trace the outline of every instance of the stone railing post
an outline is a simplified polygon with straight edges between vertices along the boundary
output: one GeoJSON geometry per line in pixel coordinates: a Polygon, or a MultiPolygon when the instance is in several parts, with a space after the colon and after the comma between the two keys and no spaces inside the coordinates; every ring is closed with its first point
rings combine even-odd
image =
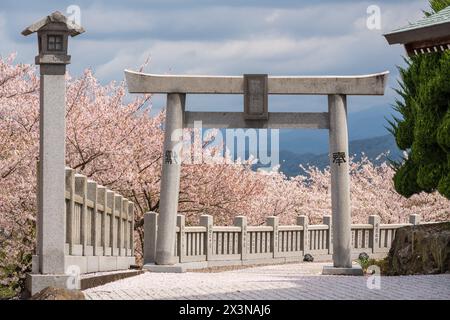
{"type": "Polygon", "coordinates": [[[101,222],[100,230],[97,230],[97,232],[100,232],[100,241],[98,245],[99,246],[96,250],[96,254],[99,255],[106,255],[106,219],[107,215],[106,202],[106,187],[100,186],[98,186],[97,191],[97,206],[102,206],[103,208],[101,222]]]}
{"type": "Polygon", "coordinates": [[[333,235],[332,220],[332,216],[330,215],[326,215],[324,216],[323,217],[323,224],[328,226],[328,233],[327,242],[328,252],[329,254],[333,254],[333,235]]]}
{"type": "Polygon", "coordinates": [[[93,217],[87,217],[92,223],[90,226],[90,230],[85,231],[90,234],[91,243],[87,245],[92,246],[92,252],[88,255],[93,255],[93,256],[97,255],[97,243],[98,233],[102,231],[97,229],[97,214],[98,210],[97,205],[97,183],[93,181],[87,180],[87,199],[93,203],[93,212],[92,210],[93,217]]]}
{"type": "Polygon", "coordinates": [[[269,226],[273,227],[273,229],[271,241],[271,245],[273,254],[273,258],[277,258],[278,256],[278,249],[279,233],[278,229],[279,225],[279,217],[275,216],[271,216],[266,218],[266,225],[269,226]]]}
{"type": "Polygon", "coordinates": [[[419,225],[421,222],[421,216],[418,214],[410,214],[409,217],[409,223],[413,225],[419,225]]]}
{"type": "Polygon", "coordinates": [[[206,260],[207,262],[212,255],[213,253],[212,247],[213,239],[213,216],[209,215],[202,215],[200,218],[200,225],[206,228],[205,241],[203,245],[204,247],[204,251],[206,256],[206,260]]]}
{"type": "Polygon", "coordinates": [[[368,223],[372,225],[373,229],[372,228],[371,238],[372,248],[372,252],[375,253],[379,252],[380,246],[380,226],[381,220],[379,216],[377,215],[370,215],[369,218],[368,223]]]}
{"type": "Polygon", "coordinates": [[[178,214],[177,217],[177,227],[179,227],[179,240],[178,244],[179,254],[179,263],[184,262],[186,254],[186,243],[185,222],[185,216],[183,215],[178,214]]]}
{"type": "Polygon", "coordinates": [[[115,229],[114,232],[116,235],[117,242],[116,243],[116,249],[115,247],[116,252],[115,256],[120,256],[120,252],[123,245],[123,241],[122,230],[123,230],[122,225],[122,201],[123,197],[121,195],[117,194],[116,194],[115,199],[115,211],[116,209],[115,219],[118,224],[115,229]]]}
{"type": "Polygon", "coordinates": [[[75,220],[74,216],[75,206],[74,200],[75,190],[75,186],[74,169],[66,169],[66,190],[69,194],[69,205],[65,208],[67,208],[66,217],[69,221],[68,224],[69,228],[66,231],[66,241],[69,247],[69,252],[66,254],[72,255],[74,254],[75,234],[74,228],[75,226],[75,220]]]}
{"type": "MultiPolygon", "coordinates": [[[[127,252],[129,256],[134,256],[135,243],[134,242],[134,203],[130,201],[128,203],[128,218],[130,221],[129,241],[129,249],[127,252]]],[[[156,236],[156,231],[155,234],[156,236]]]]}
{"type": "Polygon", "coordinates": [[[86,251],[88,226],[87,219],[87,178],[84,176],[79,174],[75,174],[75,193],[82,197],[83,204],[81,210],[81,229],[80,233],[82,249],[82,255],[87,255],[86,251]]]}
{"type": "Polygon", "coordinates": [[[308,217],[304,215],[302,215],[297,217],[297,225],[299,225],[303,227],[303,253],[304,255],[308,253],[310,251],[309,248],[309,233],[308,229],[309,221],[308,217]]]}
{"type": "Polygon", "coordinates": [[[126,256],[127,254],[128,241],[129,237],[127,236],[128,232],[128,199],[124,198],[122,198],[121,205],[122,211],[121,209],[121,214],[120,219],[122,223],[121,225],[121,229],[119,231],[121,235],[121,245],[119,249],[119,255],[122,256],[126,256]]]}
{"type": "Polygon", "coordinates": [[[156,260],[156,255],[157,233],[158,213],[154,212],[148,212],[144,214],[144,264],[154,264],[156,260]]]}
{"type": "Polygon", "coordinates": [[[243,216],[236,216],[234,220],[234,225],[237,226],[241,227],[240,252],[241,250],[241,260],[245,260],[247,257],[247,217],[243,216]]]}
{"type": "Polygon", "coordinates": [[[106,255],[112,256],[116,255],[114,253],[114,248],[116,241],[117,243],[116,236],[116,235],[114,231],[115,229],[115,202],[114,200],[115,194],[113,191],[107,190],[107,207],[111,212],[109,224],[109,234],[106,234],[106,237],[109,237],[109,249],[106,255]]]}

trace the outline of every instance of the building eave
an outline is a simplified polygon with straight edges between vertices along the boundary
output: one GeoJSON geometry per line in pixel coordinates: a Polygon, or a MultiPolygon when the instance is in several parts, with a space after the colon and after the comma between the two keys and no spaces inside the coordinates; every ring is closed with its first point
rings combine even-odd
{"type": "Polygon", "coordinates": [[[434,39],[439,39],[450,36],[450,21],[447,22],[430,26],[412,29],[404,31],[394,32],[389,33],[384,35],[384,36],[390,45],[397,44],[406,44],[416,42],[433,40],[434,39]]]}

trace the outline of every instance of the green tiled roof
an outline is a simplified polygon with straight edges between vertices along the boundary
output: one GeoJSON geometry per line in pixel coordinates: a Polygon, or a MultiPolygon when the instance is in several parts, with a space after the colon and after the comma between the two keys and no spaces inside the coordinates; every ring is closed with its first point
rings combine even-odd
{"type": "Polygon", "coordinates": [[[392,31],[391,33],[396,33],[414,30],[417,29],[428,27],[450,22],[450,6],[446,7],[448,8],[443,9],[440,11],[422,19],[414,23],[409,24],[409,25],[392,31]]]}

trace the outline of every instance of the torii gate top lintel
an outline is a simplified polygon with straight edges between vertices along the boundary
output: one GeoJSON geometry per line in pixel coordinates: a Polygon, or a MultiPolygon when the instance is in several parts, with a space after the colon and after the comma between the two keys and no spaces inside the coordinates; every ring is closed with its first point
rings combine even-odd
{"type": "MultiPolygon", "coordinates": [[[[268,94],[305,95],[330,95],[334,94],[351,95],[384,95],[386,85],[389,71],[379,73],[366,75],[344,76],[268,76],[268,94]]],[[[220,76],[198,75],[168,75],[148,74],[125,70],[125,74],[129,92],[134,93],[175,93],[198,94],[244,94],[244,76],[220,76]]]]}
{"type": "MultiPolygon", "coordinates": [[[[183,126],[189,128],[194,127],[196,121],[202,121],[203,128],[286,128],[329,129],[329,114],[322,112],[272,112],[268,113],[267,102],[267,94],[302,95],[384,95],[389,71],[380,73],[352,76],[270,76],[262,75],[265,89],[260,98],[262,103],[257,103],[252,106],[253,111],[260,108],[261,110],[254,112],[258,115],[249,115],[248,108],[243,112],[183,112],[183,126]]],[[[249,94],[246,85],[246,78],[258,79],[258,75],[230,76],[184,75],[168,75],[148,74],[125,70],[125,74],[129,92],[135,93],[194,94],[249,94]]]]}

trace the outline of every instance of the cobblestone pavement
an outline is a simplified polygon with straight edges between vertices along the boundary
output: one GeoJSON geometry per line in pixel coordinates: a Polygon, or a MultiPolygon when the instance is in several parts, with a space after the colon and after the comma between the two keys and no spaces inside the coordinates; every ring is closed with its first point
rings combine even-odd
{"type": "Polygon", "coordinates": [[[293,300],[316,299],[360,299],[364,300],[373,299],[379,300],[384,299],[392,300],[399,299],[450,299],[450,274],[409,276],[381,277],[381,289],[368,289],[367,284],[368,277],[334,276],[322,276],[321,271],[324,263],[306,263],[302,264],[273,265],[215,273],[208,273],[190,272],[181,274],[147,273],[138,276],[118,281],[83,291],[88,299],[118,300],[143,299],[172,299],[195,300],[221,299],[234,300],[293,300]]]}

